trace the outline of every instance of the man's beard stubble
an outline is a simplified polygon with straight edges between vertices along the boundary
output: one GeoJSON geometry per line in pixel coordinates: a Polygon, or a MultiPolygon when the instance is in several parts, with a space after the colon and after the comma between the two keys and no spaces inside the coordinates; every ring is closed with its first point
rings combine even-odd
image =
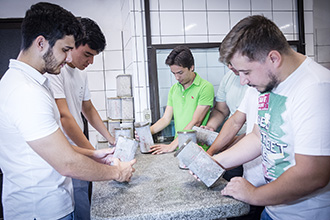
{"type": "Polygon", "coordinates": [[[271,91],[278,86],[279,82],[279,81],[275,75],[270,71],[268,71],[268,75],[270,79],[270,81],[266,86],[264,90],[265,91],[260,91],[260,93],[272,92],[271,91]]]}
{"type": "Polygon", "coordinates": [[[50,74],[59,74],[59,72],[55,72],[57,68],[58,67],[57,62],[53,54],[53,50],[50,46],[49,48],[45,54],[43,55],[43,59],[45,63],[44,72],[46,72],[50,74]]]}

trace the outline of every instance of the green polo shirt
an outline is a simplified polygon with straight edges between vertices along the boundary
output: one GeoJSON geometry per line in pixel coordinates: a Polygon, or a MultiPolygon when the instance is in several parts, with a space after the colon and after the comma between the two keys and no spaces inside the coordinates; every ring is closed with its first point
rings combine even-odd
{"type": "MultiPolygon", "coordinates": [[[[212,84],[206,80],[202,79],[196,72],[196,76],[192,84],[185,90],[183,86],[178,82],[172,86],[169,92],[168,97],[167,105],[173,107],[174,122],[175,130],[175,137],[177,137],[177,131],[183,130],[192,119],[194,113],[198,105],[206,105],[210,106],[210,109],[213,107],[214,93],[214,88],[212,84]]],[[[206,125],[210,114],[210,110],[209,110],[204,119],[201,125],[206,125]]]]}

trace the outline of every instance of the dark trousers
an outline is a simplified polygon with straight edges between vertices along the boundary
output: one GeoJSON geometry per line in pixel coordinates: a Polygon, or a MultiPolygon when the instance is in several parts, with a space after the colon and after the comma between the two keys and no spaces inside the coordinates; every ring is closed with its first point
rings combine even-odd
{"type": "Polygon", "coordinates": [[[243,174],[243,167],[241,166],[239,166],[235,168],[230,170],[226,171],[223,177],[225,180],[230,181],[231,178],[236,176],[240,176],[240,178],[243,174]]]}
{"type": "MultiPolygon", "coordinates": [[[[243,216],[235,217],[231,218],[227,218],[227,220],[260,220],[261,214],[264,209],[264,206],[256,206],[250,205],[250,210],[248,214],[243,216]]],[[[223,177],[225,179],[228,181],[230,181],[230,179],[236,176],[242,176],[243,174],[243,168],[244,167],[240,166],[233,169],[226,171],[223,177]]]]}
{"type": "Polygon", "coordinates": [[[256,206],[250,205],[250,210],[248,214],[243,216],[235,217],[231,218],[227,218],[227,220],[260,220],[261,216],[262,211],[263,213],[264,207],[265,206],[256,206]]]}

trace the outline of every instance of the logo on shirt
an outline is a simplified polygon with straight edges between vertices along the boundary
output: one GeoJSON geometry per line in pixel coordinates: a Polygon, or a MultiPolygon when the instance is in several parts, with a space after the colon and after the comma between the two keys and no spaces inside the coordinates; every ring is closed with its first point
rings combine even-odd
{"type": "Polygon", "coordinates": [[[261,110],[268,110],[269,104],[269,96],[270,94],[268,93],[266,94],[260,95],[258,99],[258,109],[261,110]]]}
{"type": "Polygon", "coordinates": [[[191,96],[192,99],[195,99],[193,98],[195,97],[191,96]]]}

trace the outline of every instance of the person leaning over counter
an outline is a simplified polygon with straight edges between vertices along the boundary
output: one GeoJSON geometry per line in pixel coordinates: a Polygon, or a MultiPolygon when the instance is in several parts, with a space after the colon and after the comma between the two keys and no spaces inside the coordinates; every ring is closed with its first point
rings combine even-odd
{"type": "Polygon", "coordinates": [[[254,186],[242,177],[234,177],[222,191],[222,194],[230,196],[253,205],[265,205],[261,219],[329,219],[330,210],[330,119],[328,111],[330,107],[329,99],[330,89],[330,71],[311,59],[293,50],[280,30],[273,22],[263,16],[257,15],[247,17],[236,24],[222,42],[220,52],[220,61],[231,65],[233,69],[239,73],[242,83],[252,86],[262,93],[258,100],[258,117],[253,132],[247,135],[231,148],[212,157],[225,168],[234,167],[262,155],[263,174],[267,184],[259,187],[254,186]]]}
{"type": "Polygon", "coordinates": [[[43,73],[58,74],[66,62],[71,62],[71,54],[75,41],[81,34],[81,25],[72,13],[55,4],[47,3],[37,3],[28,9],[22,24],[22,43],[21,50],[16,60],[10,60],[9,68],[0,82],[0,152],[0,166],[4,175],[2,204],[4,208],[4,219],[73,219],[74,204],[71,177],[92,181],[106,180],[129,181],[134,171],[133,165],[135,161],[123,163],[116,159],[111,159],[107,157],[110,151],[100,151],[84,149],[70,145],[60,128],[60,116],[54,99],[48,87],[48,82],[43,73]],[[114,167],[101,163],[114,161],[114,167]]]}
{"type": "MultiPolygon", "coordinates": [[[[230,70],[224,76],[220,83],[219,88],[216,95],[216,102],[215,106],[212,110],[208,121],[206,126],[200,126],[205,129],[215,131],[226,121],[227,117],[231,117],[235,112],[239,106],[244,96],[246,90],[248,86],[240,84],[240,80],[238,74],[230,70]]],[[[237,176],[242,176],[243,172],[243,167],[241,166],[236,167],[236,168],[229,170],[224,174],[223,178],[229,181],[232,177],[237,176]]],[[[246,124],[244,123],[240,130],[236,132],[233,142],[237,141],[245,135],[246,128],[246,124]]],[[[212,149],[209,148],[207,152],[212,153],[212,149]]],[[[223,147],[228,147],[232,142],[227,144],[229,145],[223,147]]]]}
{"type": "MultiPolygon", "coordinates": [[[[241,85],[239,75],[230,70],[225,74],[220,83],[219,88],[216,95],[216,103],[214,107],[211,112],[210,117],[206,125],[207,126],[200,126],[208,130],[216,131],[225,121],[227,117],[231,117],[236,111],[240,104],[245,94],[245,92],[248,87],[247,85],[241,85]]],[[[244,136],[246,130],[246,124],[236,133],[244,136]]]]}
{"type": "MultiPolygon", "coordinates": [[[[83,33],[83,37],[75,42],[75,46],[72,51],[72,61],[68,63],[61,69],[61,73],[57,75],[51,74],[45,74],[49,80],[51,90],[55,98],[56,103],[60,113],[63,130],[70,143],[82,148],[94,150],[95,149],[83,133],[84,126],[81,114],[82,113],[90,124],[108,140],[110,144],[115,144],[115,138],[109,133],[97,111],[91,101],[91,96],[88,88],[87,73],[83,71],[88,65],[93,63],[94,57],[104,50],[106,44],[104,35],[98,25],[92,20],[88,18],[81,18],[80,22],[82,26],[83,33]]],[[[75,205],[75,217],[81,220],[86,220],[90,219],[90,208],[89,195],[88,191],[90,182],[77,179],[72,179],[74,191],[75,205]]]]}
{"type": "Polygon", "coordinates": [[[194,70],[194,58],[190,50],[187,46],[176,46],[168,56],[165,62],[170,68],[175,77],[178,82],[171,87],[168,96],[167,106],[163,116],[154,124],[150,128],[152,134],[159,132],[169,125],[174,116],[174,124],[176,133],[176,137],[169,145],[161,144],[151,146],[151,152],[154,154],[159,154],[174,151],[178,146],[177,131],[184,130],[188,130],[195,126],[205,125],[210,115],[210,109],[213,107],[214,91],[213,85],[209,82],[201,78],[194,70]]]}

